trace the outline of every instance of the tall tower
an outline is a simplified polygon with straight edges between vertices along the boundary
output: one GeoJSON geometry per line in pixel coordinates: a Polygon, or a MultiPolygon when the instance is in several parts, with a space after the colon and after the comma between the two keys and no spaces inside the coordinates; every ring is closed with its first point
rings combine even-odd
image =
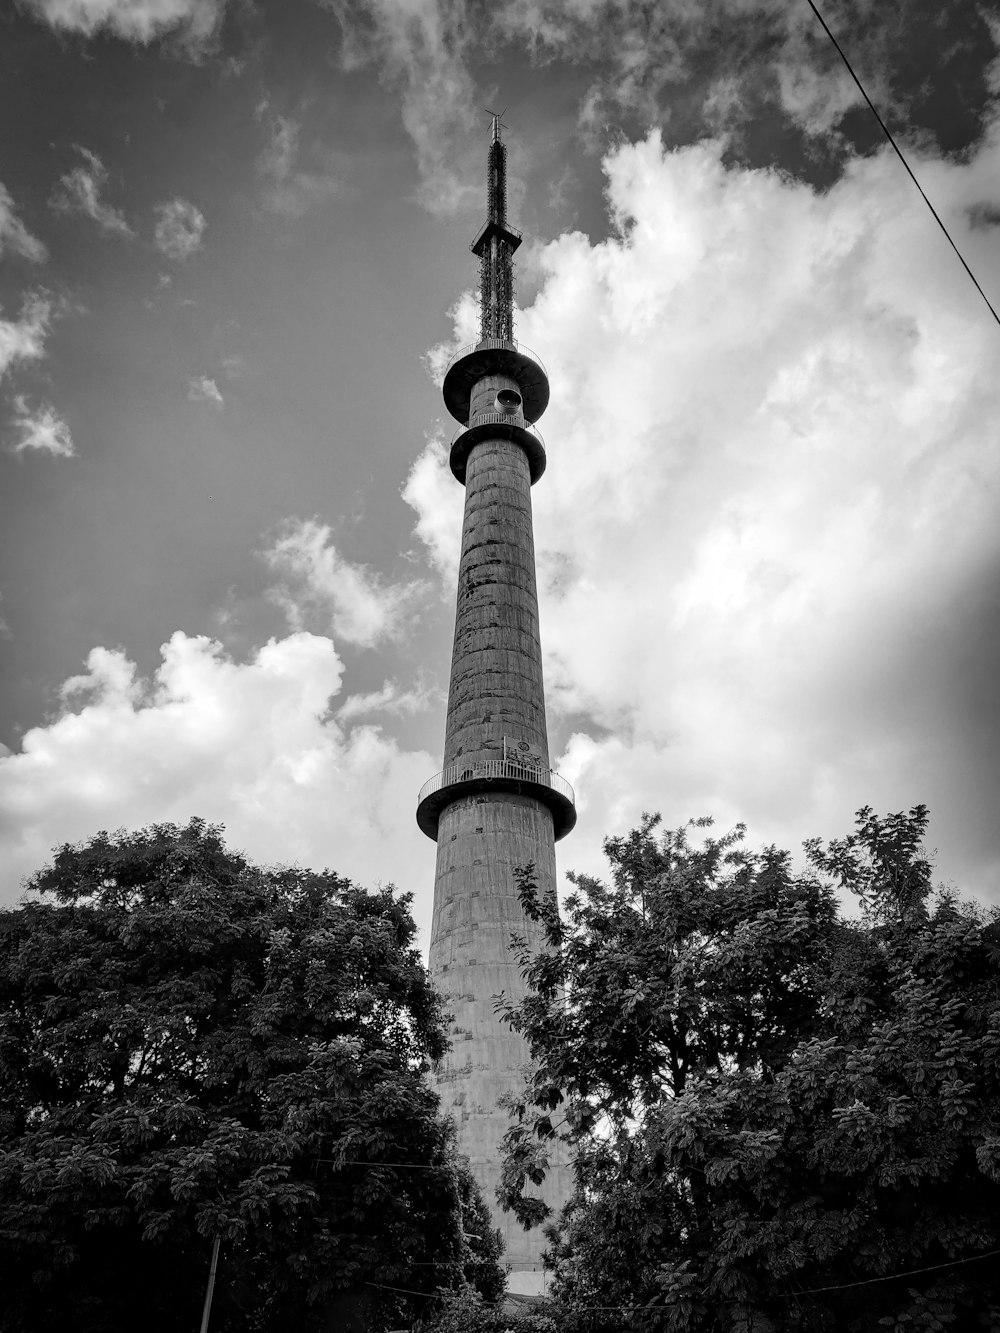
{"type": "MultiPolygon", "coordinates": [[[[500,1174],[499,1143],[508,1126],[507,1112],[496,1106],[501,1094],[520,1091],[528,1058],[527,1045],[496,1016],[494,1002],[499,992],[518,1000],[525,990],[509,945],[513,933],[541,945],[541,932],[524,918],[515,888],[514,868],[533,862],[541,894],[556,900],[554,843],[573,828],[576,818],[573,789],[550,769],[538,618],[530,488],[545,470],[545,449],[534,425],[549,401],[549,381],[537,357],[513,339],[513,255],[522,238],[507,222],[506,157],[499,117],[494,115],[487,167],[487,219],[470,248],[480,260],[481,337],[451,362],[442,385],[445,405],[462,426],[451,446],[450,468],[466,492],[443,768],[418,795],[417,824],[437,845],[430,969],[453,1014],[452,1047],[435,1074],[442,1102],[458,1123],[459,1142],[506,1241],[511,1291],[539,1290],[543,1239],[539,1228],[526,1233],[494,1200],[500,1174]]],[[[563,1203],[563,1186],[556,1169],[542,1193],[553,1206],[563,1203]]]]}

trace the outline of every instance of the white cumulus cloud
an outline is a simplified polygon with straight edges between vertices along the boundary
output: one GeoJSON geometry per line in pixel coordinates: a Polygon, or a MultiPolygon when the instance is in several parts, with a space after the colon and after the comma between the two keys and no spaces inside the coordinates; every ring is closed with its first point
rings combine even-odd
{"type": "MultiPolygon", "coordinates": [[[[19,878],[45,865],[54,846],[87,837],[100,828],[137,827],[152,821],[184,822],[194,814],[226,825],[229,844],[266,863],[293,862],[318,868],[327,866],[369,885],[394,879],[401,888],[425,886],[432,874],[433,850],[412,819],[416,791],[434,766],[427,754],[406,752],[374,725],[350,726],[330,715],[329,705],[342,689],[343,666],[330,639],[302,632],[269,642],[244,664],[230,660],[217,642],[176,632],[162,648],[162,661],[152,680],[144,680],[122,651],[100,647],[90,652],[85,673],[65,682],[62,711],[54,721],[26,732],[20,751],[0,756],[0,839],[4,898],[16,896],[19,878]]],[[[427,917],[426,894],[419,911],[427,917]]]]}
{"type": "Polygon", "coordinates": [[[108,171],[98,155],[77,144],[77,151],[85,161],[62,176],[53,194],[52,205],[58,212],[79,213],[90,218],[105,232],[130,238],[134,233],[122,212],[106,202],[101,195],[108,181],[108,171]]]}
{"type": "Polygon", "coordinates": [[[425,448],[414,462],[402,492],[403,499],[415,510],[418,516],[415,532],[426,547],[431,562],[442,576],[443,582],[449,593],[453,590],[458,575],[464,501],[464,490],[456,483],[448,465],[449,448],[442,438],[435,436],[429,440],[425,448]]]}
{"type": "Polygon", "coordinates": [[[260,556],[280,580],[270,591],[271,598],[284,609],[291,627],[298,630],[315,619],[331,627],[338,640],[366,647],[399,635],[426,586],[418,581],[393,583],[370,568],[347,560],[332,542],[330,528],[316,520],[293,519],[260,556]]]}
{"type": "Polygon", "coordinates": [[[374,714],[411,715],[425,711],[430,703],[430,693],[424,686],[406,690],[394,681],[386,681],[378,691],[350,695],[336,711],[337,721],[344,722],[374,714]]]}
{"type": "Polygon", "coordinates": [[[196,376],[189,381],[188,394],[188,400],[195,402],[205,402],[219,408],[224,408],[225,400],[214,379],[207,376],[196,376]]]}
{"type": "Polygon", "coordinates": [[[10,192],[0,182],[0,257],[7,250],[33,262],[43,262],[47,256],[46,246],[30,232],[17,214],[10,192]]]}
{"type": "MultiPolygon", "coordinates": [[[[997,683],[1000,461],[994,438],[1000,400],[995,325],[894,158],[885,152],[857,162],[824,194],[770,171],[724,166],[721,146],[706,142],[667,153],[655,133],[607,156],[608,199],[617,232],[599,245],[578,233],[564,235],[540,250],[541,290],[519,319],[519,334],[546,358],[554,394],[543,423],[550,465],[533,493],[549,712],[574,732],[562,760],[586,814],[560,854],[565,864],[596,868],[600,837],[653,807],[675,822],[706,812],[794,848],[803,837],[841,833],[864,802],[889,810],[927,801],[942,871],[973,889],[997,895],[1000,695],[997,683]]],[[[971,225],[1000,203],[1000,135],[995,129],[963,163],[916,159],[918,171],[988,291],[1000,294],[996,229],[971,225]]],[[[461,497],[440,443],[431,442],[413,470],[406,493],[434,561],[453,581],[461,497]]]]}
{"type": "Polygon", "coordinates": [[[202,48],[216,33],[225,9],[225,0],[24,0],[24,7],[58,31],[78,32],[90,36],[103,31],[129,41],[145,44],[168,34],[175,34],[194,51],[202,48]]]}
{"type": "Polygon", "coordinates": [[[69,427],[51,405],[45,403],[32,409],[23,395],[18,395],[13,399],[15,439],[10,446],[10,452],[17,454],[32,452],[48,453],[55,457],[73,457],[76,453],[69,427]]]}
{"type": "Polygon", "coordinates": [[[206,219],[199,209],[191,202],[179,197],[155,206],[154,213],[156,219],[154,234],[155,246],[168,258],[179,262],[188,258],[200,248],[206,225],[206,219]]]}
{"type": "Polygon", "coordinates": [[[25,298],[19,317],[13,320],[5,319],[0,314],[0,379],[15,364],[22,361],[36,361],[44,355],[45,339],[50,326],[52,314],[52,301],[43,293],[32,293],[25,298]]]}

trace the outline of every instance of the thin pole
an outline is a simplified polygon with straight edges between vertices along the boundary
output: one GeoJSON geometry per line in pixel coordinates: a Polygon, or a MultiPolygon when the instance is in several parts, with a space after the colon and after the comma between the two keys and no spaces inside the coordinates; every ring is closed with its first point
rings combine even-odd
{"type": "Polygon", "coordinates": [[[216,1235],[213,1245],[212,1255],[201,1324],[200,1333],[208,1333],[211,1308],[216,1277],[221,1236],[216,1235]]]}

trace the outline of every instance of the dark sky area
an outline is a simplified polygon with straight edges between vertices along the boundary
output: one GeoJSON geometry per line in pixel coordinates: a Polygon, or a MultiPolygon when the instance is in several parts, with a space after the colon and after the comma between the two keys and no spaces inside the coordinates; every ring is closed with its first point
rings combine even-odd
{"type": "MultiPolygon", "coordinates": [[[[412,821],[417,787],[439,766],[462,495],[444,461],[452,430],[436,387],[449,354],[475,337],[472,240],[482,212],[488,107],[507,108],[512,214],[527,238],[520,252],[518,334],[549,367],[548,470],[533,495],[554,762],[578,790],[580,825],[560,850],[562,867],[599,872],[601,840],[657,808],[671,825],[704,814],[785,846],[844,833],[861,804],[887,810],[928,803],[939,878],[986,901],[999,899],[998,741],[1000,334],[804,1],[505,0],[22,0],[0,11],[0,815],[6,901],[55,844],[108,828],[197,815],[226,824],[232,842],[263,861],[299,861],[415,891],[421,922],[429,903],[434,851],[412,821]]],[[[829,1],[822,9],[993,303],[1000,304],[1000,10],[973,3],[829,1]]]]}

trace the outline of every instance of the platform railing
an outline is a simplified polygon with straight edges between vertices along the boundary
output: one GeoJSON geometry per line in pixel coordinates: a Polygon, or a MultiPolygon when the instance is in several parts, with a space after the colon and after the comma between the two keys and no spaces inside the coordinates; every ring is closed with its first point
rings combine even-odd
{"type": "Polygon", "coordinates": [[[514,414],[495,412],[481,412],[470,419],[468,425],[459,426],[452,437],[451,444],[455,443],[467,430],[484,425],[497,425],[516,426],[527,431],[539,441],[544,449],[544,440],[540,432],[531,424],[522,420],[518,421],[514,414]]]}
{"type": "Polygon", "coordinates": [[[529,358],[537,364],[547,376],[546,367],[536,352],[523,343],[513,339],[509,340],[489,337],[481,339],[476,343],[464,346],[455,353],[449,362],[445,374],[457,362],[471,353],[479,350],[508,349],[519,353],[529,358]]]}
{"type": "Polygon", "coordinates": [[[571,785],[553,770],[505,759],[468,764],[457,763],[441,771],[428,780],[419,791],[418,805],[435,792],[462,782],[480,779],[510,779],[548,786],[575,805],[575,794],[571,785]]]}
{"type": "MultiPolygon", "coordinates": [[[[488,221],[480,225],[470,242],[470,248],[474,247],[489,225],[491,220],[486,220],[488,221]]],[[[522,232],[505,221],[502,225],[505,231],[513,235],[520,241],[523,239],[522,232]]]]}

